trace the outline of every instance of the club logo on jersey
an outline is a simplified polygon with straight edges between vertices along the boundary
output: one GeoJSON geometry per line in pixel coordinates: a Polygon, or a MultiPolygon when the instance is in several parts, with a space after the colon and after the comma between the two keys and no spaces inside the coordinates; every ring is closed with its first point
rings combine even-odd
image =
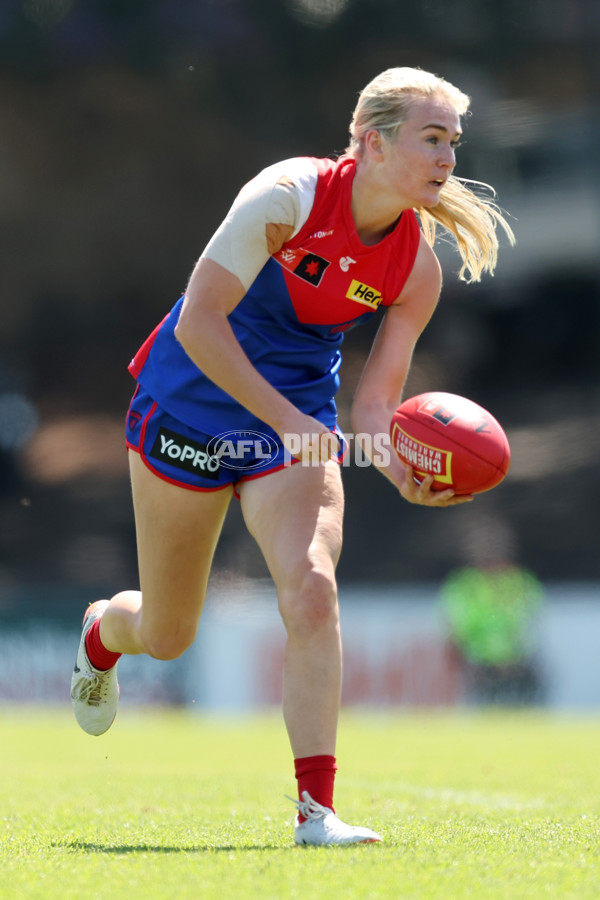
{"type": "Polygon", "coordinates": [[[376,310],[382,301],[382,295],[378,290],[363,283],[357,280],[353,279],[347,292],[346,297],[351,300],[361,303],[367,306],[371,309],[376,310]]]}
{"type": "Polygon", "coordinates": [[[340,267],[344,273],[348,271],[351,264],[355,264],[356,260],[348,256],[340,257],[339,263],[340,267]]]}
{"type": "Polygon", "coordinates": [[[331,262],[301,248],[291,249],[286,248],[273,255],[278,260],[282,266],[295,275],[301,278],[314,286],[318,286],[322,279],[324,273],[331,262]]]}
{"type": "Polygon", "coordinates": [[[220,459],[211,454],[207,446],[162,427],[159,430],[151,450],[148,456],[193,474],[197,474],[213,480],[218,479],[221,465],[220,459]]]}

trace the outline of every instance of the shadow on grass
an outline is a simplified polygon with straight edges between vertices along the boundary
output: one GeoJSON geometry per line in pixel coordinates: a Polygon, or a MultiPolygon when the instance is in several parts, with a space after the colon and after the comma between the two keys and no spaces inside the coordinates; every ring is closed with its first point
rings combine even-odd
{"type": "Polygon", "coordinates": [[[55,842],[50,846],[92,853],[121,854],[146,853],[168,854],[183,853],[254,851],[276,850],[287,849],[280,846],[269,844],[244,846],[228,845],[207,845],[177,846],[142,844],[106,844],[78,841],[70,842],[55,842]]]}

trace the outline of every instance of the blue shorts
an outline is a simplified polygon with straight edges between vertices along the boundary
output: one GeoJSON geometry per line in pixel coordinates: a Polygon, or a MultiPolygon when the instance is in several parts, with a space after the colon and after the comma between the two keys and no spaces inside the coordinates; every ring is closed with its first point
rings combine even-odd
{"type": "MultiPolygon", "coordinates": [[[[196,491],[214,491],[271,473],[298,462],[283,446],[277,434],[266,426],[263,431],[226,431],[218,435],[211,435],[198,431],[170,416],[138,384],[128,411],[126,423],[126,443],[128,448],[137,451],[145,464],[155,475],[175,485],[196,491]]],[[[338,461],[342,461],[346,445],[342,433],[336,429],[341,445],[338,461]]]]}

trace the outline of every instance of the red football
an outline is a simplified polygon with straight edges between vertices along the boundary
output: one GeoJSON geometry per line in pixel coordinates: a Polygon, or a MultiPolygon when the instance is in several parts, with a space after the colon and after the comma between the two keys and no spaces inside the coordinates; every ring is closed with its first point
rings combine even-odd
{"type": "Polygon", "coordinates": [[[405,400],[394,413],[391,424],[391,437],[395,451],[402,460],[412,466],[418,480],[432,473],[435,477],[432,487],[435,491],[453,488],[456,494],[472,494],[487,491],[499,484],[508,472],[510,461],[510,448],[506,435],[497,420],[485,409],[467,398],[445,392],[429,392],[405,400]]]}

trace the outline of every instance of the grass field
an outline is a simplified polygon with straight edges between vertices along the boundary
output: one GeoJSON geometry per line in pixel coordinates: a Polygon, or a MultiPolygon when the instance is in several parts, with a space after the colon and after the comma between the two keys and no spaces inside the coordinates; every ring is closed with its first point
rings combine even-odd
{"type": "Polygon", "coordinates": [[[113,729],[101,739],[81,734],[68,711],[0,711],[0,898],[99,899],[260,898],[445,898],[553,898],[600,898],[600,718],[560,717],[539,713],[344,714],[338,749],[339,774],[335,805],[344,820],[372,826],[382,833],[385,843],[344,848],[295,848],[292,837],[293,806],[283,795],[295,793],[288,748],[279,714],[230,719],[180,713],[139,714],[124,707],[113,729]]]}

